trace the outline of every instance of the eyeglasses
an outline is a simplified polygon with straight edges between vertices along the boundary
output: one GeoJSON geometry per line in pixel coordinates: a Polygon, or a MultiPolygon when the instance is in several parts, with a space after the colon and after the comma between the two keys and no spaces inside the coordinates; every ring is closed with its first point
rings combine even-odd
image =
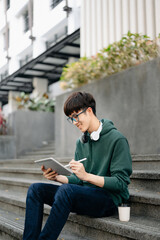
{"type": "Polygon", "coordinates": [[[73,122],[79,122],[79,115],[83,113],[87,110],[87,108],[83,110],[77,114],[75,114],[71,117],[68,117],[67,120],[71,123],[73,124],[73,122]]]}

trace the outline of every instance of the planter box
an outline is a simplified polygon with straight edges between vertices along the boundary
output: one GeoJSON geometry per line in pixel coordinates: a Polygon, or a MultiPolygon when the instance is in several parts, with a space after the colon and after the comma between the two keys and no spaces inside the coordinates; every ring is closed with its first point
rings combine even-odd
{"type": "Polygon", "coordinates": [[[14,135],[16,140],[17,155],[19,155],[27,151],[34,149],[34,148],[42,146],[42,141],[47,141],[54,140],[55,127],[54,114],[55,113],[47,112],[39,112],[20,110],[18,110],[9,115],[8,119],[9,125],[9,130],[10,134],[14,135]]]}
{"type": "Polygon", "coordinates": [[[13,136],[0,136],[0,159],[9,159],[16,158],[16,144],[15,137],[13,136]]]}
{"type": "MultiPolygon", "coordinates": [[[[108,77],[84,86],[75,90],[76,91],[83,91],[90,92],[95,97],[97,104],[97,115],[99,119],[104,118],[112,120],[117,128],[127,137],[133,154],[148,154],[153,153],[155,154],[160,153],[160,126],[159,122],[160,116],[160,58],[156,59],[135,67],[130,68],[126,70],[108,77]]],[[[71,92],[64,93],[66,94],[61,95],[56,98],[56,154],[59,156],[73,156],[74,153],[76,140],[81,134],[79,130],[67,123],[66,118],[63,112],[63,104],[71,92]]]]}

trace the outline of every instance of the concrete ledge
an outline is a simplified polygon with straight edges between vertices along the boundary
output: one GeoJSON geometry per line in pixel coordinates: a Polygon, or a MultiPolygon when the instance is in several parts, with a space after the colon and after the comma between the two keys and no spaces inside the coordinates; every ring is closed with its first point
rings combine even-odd
{"type": "Polygon", "coordinates": [[[24,152],[30,150],[34,149],[34,148],[42,146],[42,141],[49,141],[54,140],[55,124],[54,117],[54,113],[48,112],[38,112],[32,111],[18,110],[9,115],[8,119],[9,131],[11,134],[15,136],[16,140],[17,155],[19,155],[24,152]]]}
{"type": "Polygon", "coordinates": [[[1,136],[0,134],[0,159],[9,159],[16,158],[16,140],[15,142],[16,138],[13,136],[1,136]]]}

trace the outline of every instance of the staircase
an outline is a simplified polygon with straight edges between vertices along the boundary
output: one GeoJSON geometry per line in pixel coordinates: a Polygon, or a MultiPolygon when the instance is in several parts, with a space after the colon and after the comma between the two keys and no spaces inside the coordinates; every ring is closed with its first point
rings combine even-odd
{"type": "MultiPolygon", "coordinates": [[[[160,240],[160,155],[133,155],[133,173],[131,177],[130,191],[131,199],[131,218],[128,223],[118,221],[118,216],[97,219],[75,214],[70,214],[69,218],[59,238],[59,239],[70,240],[106,240],[128,240],[132,239],[143,240],[160,240]]],[[[49,142],[47,145],[26,154],[15,160],[0,160],[0,240],[21,240],[22,238],[24,224],[25,206],[25,201],[27,190],[31,183],[38,182],[50,182],[43,178],[43,176],[39,166],[34,164],[34,160],[51,156],[55,157],[54,146],[54,142],[49,142]]],[[[45,206],[44,211],[44,223],[50,212],[50,206],[45,206]]],[[[60,162],[65,164],[69,162],[71,158],[60,158],[56,157],[60,162]]]]}

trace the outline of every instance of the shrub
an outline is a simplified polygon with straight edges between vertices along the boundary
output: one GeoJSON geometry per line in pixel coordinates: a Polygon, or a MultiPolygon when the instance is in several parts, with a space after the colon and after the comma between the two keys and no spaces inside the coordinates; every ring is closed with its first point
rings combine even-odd
{"type": "Polygon", "coordinates": [[[31,98],[29,94],[24,94],[26,93],[22,92],[19,97],[18,95],[15,99],[17,101],[18,105],[18,109],[28,109],[34,111],[39,111],[54,112],[55,106],[55,101],[50,99],[46,93],[40,98],[39,97],[35,98],[31,98]]]}
{"type": "Polygon", "coordinates": [[[74,88],[78,87],[82,85],[112,74],[119,72],[129,67],[137,65],[160,56],[160,47],[159,49],[160,36],[154,40],[150,40],[148,36],[135,33],[135,34],[128,32],[127,35],[123,36],[121,40],[110,45],[106,48],[102,49],[96,56],[90,58],[84,57],[79,59],[79,61],[66,65],[63,70],[61,77],[61,84],[60,82],[61,87],[65,89],[70,88],[74,88]]]}
{"type": "Polygon", "coordinates": [[[0,135],[6,135],[7,133],[7,122],[2,112],[1,107],[0,110],[0,135]]]}

